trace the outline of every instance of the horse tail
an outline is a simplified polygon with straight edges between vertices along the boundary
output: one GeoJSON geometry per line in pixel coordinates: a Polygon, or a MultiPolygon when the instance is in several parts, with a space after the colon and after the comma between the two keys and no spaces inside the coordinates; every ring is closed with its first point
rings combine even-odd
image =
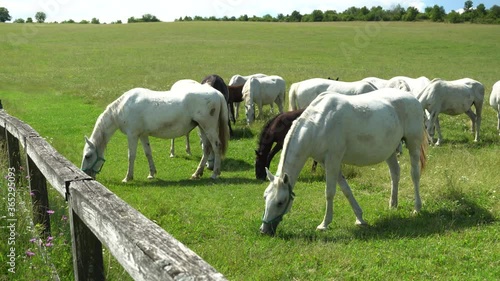
{"type": "Polygon", "coordinates": [[[229,135],[228,117],[229,119],[227,104],[224,97],[221,95],[220,105],[220,109],[218,121],[219,125],[219,130],[218,138],[219,136],[220,146],[221,156],[224,157],[227,150],[230,133],[229,135]]]}
{"type": "Polygon", "coordinates": [[[298,109],[298,107],[296,103],[296,99],[297,89],[299,85],[299,83],[294,83],[290,86],[289,95],[289,111],[298,109]]]}
{"type": "Polygon", "coordinates": [[[427,156],[426,153],[429,146],[429,136],[424,123],[423,127],[422,140],[420,148],[420,170],[422,171],[425,169],[427,160],[427,156]]]}

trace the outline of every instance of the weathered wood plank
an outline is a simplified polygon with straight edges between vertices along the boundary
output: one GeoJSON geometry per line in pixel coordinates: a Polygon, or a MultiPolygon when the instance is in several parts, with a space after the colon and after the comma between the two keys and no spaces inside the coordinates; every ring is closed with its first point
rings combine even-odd
{"type": "Polygon", "coordinates": [[[75,281],[101,280],[105,280],[104,268],[102,250],[102,244],[74,211],[70,208],[69,214],[72,242],[72,252],[73,262],[75,281]]]}
{"type": "Polygon", "coordinates": [[[99,183],[95,181],[79,181],[71,183],[69,188],[72,207],[82,220],[89,228],[110,251],[113,255],[135,280],[178,280],[182,279],[205,280],[226,280],[223,276],[196,254],[166,232],[160,227],[149,220],[99,183]]]}

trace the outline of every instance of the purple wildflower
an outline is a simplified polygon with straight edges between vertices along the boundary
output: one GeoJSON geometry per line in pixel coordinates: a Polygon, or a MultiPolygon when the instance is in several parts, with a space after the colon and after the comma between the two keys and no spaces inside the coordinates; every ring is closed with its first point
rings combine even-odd
{"type": "Polygon", "coordinates": [[[52,247],[53,245],[53,243],[52,242],[48,242],[44,245],[47,247],[52,247]]]}
{"type": "Polygon", "coordinates": [[[51,242],[53,239],[53,237],[52,236],[48,236],[47,238],[47,242],[51,242]]]}
{"type": "Polygon", "coordinates": [[[29,257],[31,257],[35,255],[35,253],[29,250],[27,252],[26,250],[26,255],[29,257]]]}
{"type": "Polygon", "coordinates": [[[47,213],[50,215],[54,214],[56,212],[53,210],[47,210],[47,213]]]}
{"type": "Polygon", "coordinates": [[[62,215],[61,220],[66,221],[68,218],[66,215],[62,215]]]}

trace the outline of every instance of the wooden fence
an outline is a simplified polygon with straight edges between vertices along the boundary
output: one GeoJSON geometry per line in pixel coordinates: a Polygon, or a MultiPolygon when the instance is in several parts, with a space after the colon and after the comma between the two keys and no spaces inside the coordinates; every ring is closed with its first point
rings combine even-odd
{"type": "Polygon", "coordinates": [[[49,209],[48,203],[47,182],[69,203],[69,219],[71,228],[72,250],[75,280],[105,280],[102,251],[103,243],[134,280],[226,280],[225,277],[195,253],[171,236],[163,229],[148,219],[98,182],[92,179],[60,154],[33,129],[28,125],[6,113],[3,109],[0,100],[0,138],[5,138],[8,152],[9,167],[19,168],[21,164],[21,156],[26,157],[27,168],[34,207],[34,223],[44,224],[46,234],[50,234],[50,220],[46,211],[49,209]],[[23,148],[25,155],[21,155],[20,144],[23,148]]]}

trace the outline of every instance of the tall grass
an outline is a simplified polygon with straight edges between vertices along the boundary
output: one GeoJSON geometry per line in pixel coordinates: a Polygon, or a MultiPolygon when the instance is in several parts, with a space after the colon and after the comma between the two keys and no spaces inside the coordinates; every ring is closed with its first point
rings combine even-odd
{"type": "MultiPolygon", "coordinates": [[[[199,160],[201,153],[196,132],[191,133],[192,156],[187,156],[178,147],[176,158],[168,158],[169,141],[150,139],[159,175],[155,180],[147,180],[147,161],[140,150],[136,160],[135,181],[121,184],[127,168],[127,146],[125,137],[119,132],[112,139],[106,152],[106,163],[98,180],[126,201],[196,252],[231,280],[364,280],[429,280],[491,280],[500,275],[500,252],[498,248],[500,206],[498,199],[500,191],[498,168],[499,139],[495,130],[495,113],[486,103],[493,83],[500,79],[498,50],[499,27],[486,25],[455,25],[420,23],[317,23],[286,24],[264,23],[179,22],[173,23],[121,25],[34,25],[31,33],[23,32],[23,25],[0,25],[0,39],[0,97],[7,112],[29,123],[59,151],[79,167],[84,135],[90,135],[95,121],[106,105],[130,88],[139,87],[166,90],[177,80],[187,78],[200,80],[207,74],[217,73],[227,80],[234,74],[264,73],[281,75],[289,84],[312,77],[338,77],[347,82],[370,76],[389,78],[396,75],[438,77],[449,80],[470,77],[482,82],[486,89],[481,142],[473,143],[469,119],[465,116],[441,116],[444,143],[439,147],[429,147],[428,164],[421,181],[423,212],[412,217],[413,195],[407,151],[400,157],[401,171],[400,207],[396,210],[388,210],[390,180],[387,166],[383,163],[368,167],[349,167],[349,182],[370,226],[365,228],[356,228],[351,207],[340,193],[335,199],[334,221],[327,232],[315,231],[324,213],[324,170],[311,173],[307,163],[295,188],[296,199],[291,213],[286,214],[275,238],[261,236],[258,231],[264,206],[262,195],[267,183],[255,180],[253,165],[255,148],[260,129],[271,113],[266,108],[263,119],[247,128],[242,117],[237,121],[235,137],[230,141],[228,154],[223,162],[221,179],[212,182],[206,175],[199,181],[188,180],[199,160]]],[[[111,260],[107,267],[109,280],[127,278],[120,267],[111,260]]],[[[52,208],[61,214],[67,210],[64,202],[55,202],[52,208]]],[[[65,259],[65,253],[52,255],[52,260],[65,259]]],[[[270,166],[275,171],[278,158],[270,166]]]]}

